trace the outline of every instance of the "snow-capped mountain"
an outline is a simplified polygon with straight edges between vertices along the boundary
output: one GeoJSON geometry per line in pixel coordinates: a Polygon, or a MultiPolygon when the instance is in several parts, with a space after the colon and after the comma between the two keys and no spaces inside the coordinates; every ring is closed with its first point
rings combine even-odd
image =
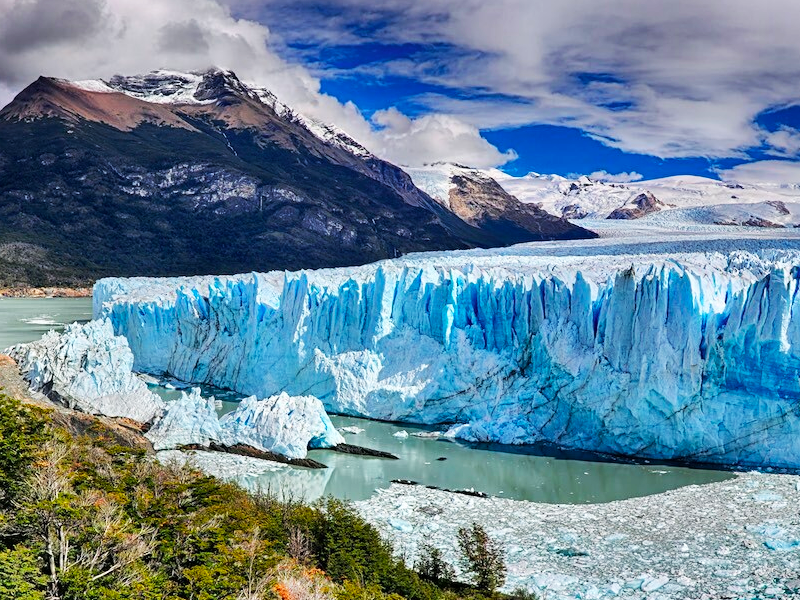
{"type": "Polygon", "coordinates": [[[531,234],[541,230],[543,240],[551,231],[562,231],[565,238],[571,237],[572,232],[564,227],[565,221],[546,212],[533,204],[524,204],[501,187],[488,172],[450,163],[438,163],[416,168],[405,167],[415,184],[443,206],[471,225],[495,232],[511,239],[516,239],[521,242],[530,240],[531,234]]]}
{"type": "Polygon", "coordinates": [[[42,77],[25,89],[0,114],[0,244],[31,244],[31,253],[11,253],[12,264],[1,258],[0,271],[14,283],[86,282],[104,274],[177,274],[352,265],[414,251],[500,246],[523,241],[593,236],[585,229],[544,214],[523,233],[470,224],[415,186],[410,176],[400,168],[376,157],[336,127],[317,122],[291,109],[267,89],[246,84],[230,71],[214,69],[201,72],[158,71],[144,75],[74,82],[42,77]]]}
{"type": "Polygon", "coordinates": [[[698,224],[739,225],[769,227],[782,227],[800,225],[800,191],[794,187],[774,185],[742,185],[696,176],[677,176],[622,184],[597,181],[584,176],[576,179],[533,173],[520,177],[515,177],[497,170],[486,171],[508,192],[526,203],[534,204],[552,214],[574,220],[585,219],[630,218],[659,222],[665,225],[698,224]]]}
{"type": "Polygon", "coordinates": [[[375,158],[370,152],[340,129],[332,125],[324,123],[301,114],[279,100],[276,95],[264,87],[240,81],[232,71],[211,70],[202,72],[184,72],[165,70],[157,70],[143,75],[127,76],[116,75],[108,81],[100,80],[90,80],[67,82],[86,91],[101,92],[119,92],[139,99],[149,103],[166,104],[206,105],[219,102],[219,90],[228,87],[231,92],[249,97],[266,105],[281,117],[301,124],[319,138],[333,146],[338,147],[363,158],[375,158]],[[215,77],[208,76],[215,73],[221,74],[221,81],[214,81],[215,77]]]}

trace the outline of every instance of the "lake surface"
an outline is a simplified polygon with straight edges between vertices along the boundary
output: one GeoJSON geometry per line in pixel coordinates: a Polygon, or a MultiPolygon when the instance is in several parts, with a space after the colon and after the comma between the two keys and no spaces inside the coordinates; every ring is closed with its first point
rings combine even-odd
{"type": "Polygon", "coordinates": [[[36,298],[32,299],[16,298],[0,298],[0,351],[14,344],[32,341],[39,338],[50,329],[63,330],[64,326],[73,322],[86,322],[92,318],[92,298],[36,298]]]}
{"type": "MultiPolygon", "coordinates": [[[[311,450],[308,456],[329,466],[324,472],[293,468],[291,480],[321,480],[320,493],[344,499],[361,500],[371,497],[375,489],[388,487],[393,479],[403,479],[454,490],[470,489],[505,498],[553,503],[596,503],[649,495],[685,486],[716,482],[732,477],[729,472],[652,464],[629,464],[541,454],[529,448],[469,445],[440,438],[418,437],[412,434],[429,432],[433,429],[340,416],[331,416],[336,427],[355,426],[365,430],[357,434],[343,433],[348,443],[386,451],[398,456],[399,461],[342,454],[328,450],[311,450]],[[403,431],[407,432],[409,437],[397,438],[394,434],[403,431]]],[[[65,299],[0,299],[0,349],[18,343],[34,340],[50,329],[62,329],[67,323],[90,320],[92,311],[91,298],[65,299]]],[[[242,395],[202,386],[202,393],[223,401],[217,406],[220,414],[233,410],[242,395]]],[[[286,469],[259,475],[256,481],[248,481],[248,487],[277,488],[286,480],[286,469]]],[[[181,391],[154,385],[153,390],[169,401],[180,397],[181,391]]]]}

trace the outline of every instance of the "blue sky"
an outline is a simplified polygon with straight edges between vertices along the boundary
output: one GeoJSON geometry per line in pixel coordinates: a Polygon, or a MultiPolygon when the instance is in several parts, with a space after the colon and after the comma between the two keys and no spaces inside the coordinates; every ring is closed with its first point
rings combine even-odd
{"type": "MultiPolygon", "coordinates": [[[[606,145],[580,129],[546,124],[533,124],[520,127],[485,129],[481,131],[484,138],[502,151],[513,150],[519,157],[503,165],[502,170],[519,177],[533,171],[541,173],[556,173],[561,175],[588,174],[604,170],[610,173],[635,172],[648,179],[688,173],[717,178],[716,169],[727,169],[747,161],[742,158],[724,158],[710,159],[702,157],[663,159],[652,155],[632,153],[606,145]]],[[[413,44],[385,46],[371,43],[360,46],[322,48],[311,58],[311,50],[303,45],[293,50],[302,51],[304,58],[313,60],[320,74],[323,92],[334,96],[343,102],[353,101],[368,118],[376,112],[394,106],[407,115],[415,117],[425,114],[429,110],[419,99],[430,93],[468,100],[469,94],[405,77],[375,75],[371,76],[359,70],[358,75],[348,74],[347,70],[401,57],[411,57],[420,49],[413,44]]],[[[766,121],[776,129],[780,124],[780,119],[770,118],[766,121]]],[[[753,157],[764,158],[764,154],[753,151],[753,157]]],[[[796,115],[800,121],[800,108],[796,115]]]]}
{"type": "MultiPolygon", "coordinates": [[[[475,2],[393,0],[377,5],[356,0],[241,2],[233,3],[235,13],[266,23],[279,42],[281,53],[308,66],[321,82],[321,91],[344,102],[353,101],[367,118],[393,107],[412,119],[434,112],[453,113],[477,126],[483,138],[502,152],[513,151],[517,157],[500,166],[516,176],[532,171],[565,175],[591,172],[634,173],[649,178],[688,173],[713,177],[746,163],[793,159],[799,148],[800,108],[780,108],[793,103],[793,96],[781,89],[795,70],[757,60],[750,66],[738,62],[755,44],[762,53],[780,49],[783,39],[775,23],[789,3],[766,2],[763,15],[752,15],[744,3],[732,3],[728,16],[720,5],[707,9],[682,1],[667,7],[634,7],[630,2],[570,3],[575,14],[586,7],[589,19],[574,18],[569,11],[552,11],[546,2],[497,1],[489,22],[480,21],[481,10],[475,2]],[[599,14],[597,4],[604,4],[614,20],[607,35],[585,28],[575,41],[585,44],[584,55],[559,43],[538,52],[564,69],[565,77],[551,76],[547,89],[525,94],[525,84],[533,89],[543,78],[508,77],[496,83],[488,70],[524,67],[525,41],[502,39],[506,28],[510,37],[517,29],[508,21],[543,18],[569,29],[583,27],[599,14]],[[570,113],[568,97],[564,114],[544,106],[549,96],[572,96],[588,106],[570,113]],[[746,94],[740,101],[720,102],[718,121],[713,102],[754,85],[763,85],[764,94],[746,94]],[[618,58],[640,49],[624,36],[643,36],[642,60],[618,58]],[[476,13],[475,23],[450,26],[471,10],[476,13]],[[697,122],[696,139],[692,139],[694,106],[699,118],[706,112],[709,120],[697,122]],[[476,29],[495,27],[499,35],[472,35],[476,29]],[[665,114],[661,130],[646,121],[665,114]],[[669,140],[670,121],[676,121],[676,140],[669,140]],[[484,118],[489,111],[501,116],[505,108],[510,118],[484,118]],[[685,102],[686,118],[671,109],[685,102]],[[724,46],[744,46],[742,53],[728,52],[724,46]],[[469,78],[469,60],[479,66],[469,78]],[[622,113],[616,124],[605,115],[622,113]],[[725,131],[725,117],[731,119],[730,131],[725,131]],[[653,144],[647,141],[648,130],[653,130],[653,144]],[[650,73],[641,61],[652,62],[650,73]],[[735,88],[738,69],[741,89],[735,88]],[[525,3],[532,11],[519,10],[525,3]]],[[[532,61],[533,68],[552,75],[552,69],[532,61]]],[[[530,36],[543,32],[547,30],[531,27],[530,36]]],[[[594,20],[601,27],[606,14],[594,20]]]]}

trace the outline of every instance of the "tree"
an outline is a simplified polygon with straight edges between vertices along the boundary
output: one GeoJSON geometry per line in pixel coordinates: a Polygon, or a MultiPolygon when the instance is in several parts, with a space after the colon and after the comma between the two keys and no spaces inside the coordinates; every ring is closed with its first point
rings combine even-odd
{"type": "Polygon", "coordinates": [[[506,577],[506,567],[501,547],[491,539],[483,527],[474,521],[471,526],[460,528],[457,535],[461,558],[460,563],[463,571],[471,576],[472,583],[479,589],[487,592],[493,593],[504,584],[506,577]]]}
{"type": "Polygon", "coordinates": [[[8,508],[24,488],[24,484],[39,447],[46,441],[48,434],[44,417],[44,411],[23,405],[18,401],[0,394],[0,509],[8,508]]]}
{"type": "Polygon", "coordinates": [[[423,544],[420,556],[417,561],[415,567],[420,576],[438,583],[452,581],[455,577],[455,572],[452,566],[444,560],[441,550],[428,544],[423,544]]]}
{"type": "Polygon", "coordinates": [[[49,579],[49,597],[53,600],[62,598],[68,582],[89,586],[113,576],[112,583],[119,587],[130,583],[136,579],[136,573],[126,571],[152,552],[155,546],[155,530],[147,526],[136,526],[120,507],[103,492],[96,490],[75,491],[73,484],[76,474],[70,467],[68,459],[75,454],[76,448],[52,440],[44,445],[34,474],[30,477],[25,501],[17,502],[18,518],[27,525],[32,535],[42,547],[49,579]]]}
{"type": "Polygon", "coordinates": [[[44,600],[47,578],[41,575],[37,559],[36,553],[24,546],[18,546],[12,549],[0,551],[0,600],[44,600]]]}

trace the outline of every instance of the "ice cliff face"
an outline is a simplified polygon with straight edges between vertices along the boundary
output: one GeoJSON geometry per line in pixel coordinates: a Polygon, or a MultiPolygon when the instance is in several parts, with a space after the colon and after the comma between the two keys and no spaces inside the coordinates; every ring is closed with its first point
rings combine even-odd
{"type": "Polygon", "coordinates": [[[244,399],[233,412],[218,418],[215,410],[213,398],[203,399],[195,388],[189,395],[183,394],[180,400],[169,403],[164,413],[155,423],[146,436],[153,444],[154,449],[161,450],[196,444],[207,447],[211,441],[230,446],[242,444],[262,450],[281,454],[289,458],[305,458],[309,448],[331,448],[345,441],[333,426],[321,402],[314,397],[291,397],[285,393],[261,400],[253,396],[244,399]]]}
{"type": "Polygon", "coordinates": [[[39,341],[15,346],[6,352],[18,362],[21,373],[33,390],[43,393],[54,400],[87,413],[118,417],[126,417],[141,422],[148,422],[163,409],[164,403],[158,396],[149,391],[145,383],[132,372],[134,357],[124,337],[114,335],[110,320],[98,320],[83,325],[74,324],[67,327],[63,333],[49,332],[39,341]]]}
{"type": "Polygon", "coordinates": [[[127,337],[139,369],[267,397],[280,392],[318,397],[329,411],[389,420],[457,424],[452,433],[470,439],[518,443],[550,442],[568,447],[641,457],[800,467],[800,324],[797,295],[800,260],[798,241],[725,240],[613,247],[602,241],[588,249],[551,244],[494,251],[421,255],[359,268],[218,278],[101,280],[95,287],[95,314],[112,320],[116,332],[127,337]]]}
{"type": "Polygon", "coordinates": [[[181,399],[168,403],[164,411],[145,435],[151,442],[155,450],[173,449],[182,446],[195,445],[208,446],[211,441],[219,442],[222,437],[222,432],[216,411],[214,398],[201,398],[198,388],[193,388],[189,394],[182,393],[181,399]]]}

